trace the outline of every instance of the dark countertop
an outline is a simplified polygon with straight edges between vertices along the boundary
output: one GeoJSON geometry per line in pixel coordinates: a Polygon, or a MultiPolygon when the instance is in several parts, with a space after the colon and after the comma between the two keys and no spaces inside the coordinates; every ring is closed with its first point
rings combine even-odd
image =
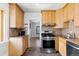
{"type": "Polygon", "coordinates": [[[63,36],[59,36],[63,38],[64,38],[68,41],[75,44],[79,45],[79,38],[68,39],[63,36]]]}
{"type": "Polygon", "coordinates": [[[75,44],[79,45],[79,39],[67,39],[67,41],[68,41],[75,44]]]}
{"type": "Polygon", "coordinates": [[[29,35],[24,35],[26,36],[10,36],[13,37],[24,37],[29,35]]]}

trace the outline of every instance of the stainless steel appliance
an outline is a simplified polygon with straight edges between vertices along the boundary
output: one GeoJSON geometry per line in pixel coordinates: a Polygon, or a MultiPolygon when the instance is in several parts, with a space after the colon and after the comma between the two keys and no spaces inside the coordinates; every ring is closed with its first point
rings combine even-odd
{"type": "Polygon", "coordinates": [[[21,31],[20,33],[19,31],[19,36],[25,36],[25,31],[21,31]]]}
{"type": "Polygon", "coordinates": [[[67,56],[79,56],[79,45],[73,44],[75,43],[67,42],[67,56]]]}
{"type": "Polygon", "coordinates": [[[52,33],[48,33],[47,31],[44,33],[42,33],[42,48],[44,52],[48,53],[52,53],[54,48],[55,48],[55,42],[56,36],[52,33]]]}

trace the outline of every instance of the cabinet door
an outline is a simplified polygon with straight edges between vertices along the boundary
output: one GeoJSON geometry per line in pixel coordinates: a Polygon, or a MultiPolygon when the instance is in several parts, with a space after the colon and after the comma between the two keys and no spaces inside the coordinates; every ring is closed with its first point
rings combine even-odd
{"type": "Polygon", "coordinates": [[[45,21],[45,24],[48,25],[49,23],[49,12],[47,11],[45,11],[45,16],[46,14],[45,19],[46,17],[45,21]]]}
{"type": "Polygon", "coordinates": [[[74,6],[75,11],[74,12],[74,22],[75,26],[79,27],[79,3],[75,3],[74,6]]]}
{"type": "Polygon", "coordinates": [[[9,4],[9,8],[10,20],[10,26],[11,28],[15,28],[16,27],[16,23],[15,12],[15,7],[16,5],[12,3],[9,4]]]}
{"type": "Polygon", "coordinates": [[[48,11],[48,24],[51,25],[52,25],[51,21],[52,21],[51,17],[52,19],[52,11],[48,11]]]}
{"type": "Polygon", "coordinates": [[[48,25],[50,21],[49,20],[50,16],[49,18],[50,15],[50,12],[46,10],[47,11],[42,11],[42,24],[44,25],[48,25]]]}
{"type": "Polygon", "coordinates": [[[46,14],[43,10],[42,12],[42,25],[45,25],[46,23],[46,14]]]}
{"type": "Polygon", "coordinates": [[[64,8],[64,22],[68,21],[68,6],[67,4],[64,8]]]}
{"type": "Polygon", "coordinates": [[[64,18],[63,13],[63,9],[58,9],[60,10],[56,10],[55,16],[55,20],[56,26],[55,28],[63,28],[63,21],[64,23],[63,18],[64,20],[63,16],[64,18]]]}
{"type": "Polygon", "coordinates": [[[55,47],[56,51],[59,51],[59,36],[57,36],[55,42],[55,47]]]}
{"type": "Polygon", "coordinates": [[[49,10],[48,13],[48,22],[47,20],[48,24],[49,25],[53,25],[55,22],[55,11],[49,10]]]}
{"type": "Polygon", "coordinates": [[[22,15],[21,20],[21,25],[22,23],[21,27],[24,28],[24,12],[21,12],[21,17],[22,15]]]}
{"type": "Polygon", "coordinates": [[[66,56],[66,44],[62,43],[58,43],[60,44],[58,45],[62,47],[59,47],[59,51],[62,56],[66,56]]]}
{"type": "Polygon", "coordinates": [[[23,53],[22,47],[23,49],[22,44],[22,39],[24,38],[18,37],[14,38],[10,38],[9,43],[9,55],[12,56],[19,56],[23,54],[22,51],[23,53]]]}
{"type": "Polygon", "coordinates": [[[16,5],[16,27],[19,28],[23,28],[21,26],[22,24],[21,21],[22,23],[21,18],[22,20],[21,16],[22,17],[20,8],[16,5]]]}
{"type": "Polygon", "coordinates": [[[0,10],[0,42],[3,41],[3,20],[4,22],[3,16],[3,12],[4,11],[0,10]]]}
{"type": "Polygon", "coordinates": [[[24,20],[23,16],[24,18],[24,13],[18,5],[14,3],[10,3],[12,4],[9,4],[10,16],[10,27],[13,28],[23,28],[24,24],[24,20]]]}
{"type": "Polygon", "coordinates": [[[51,16],[51,23],[52,25],[55,24],[55,11],[50,12],[52,13],[51,16]]]}
{"type": "Polygon", "coordinates": [[[69,21],[66,21],[65,23],[64,21],[63,28],[69,28],[69,21]]]}
{"type": "Polygon", "coordinates": [[[66,39],[59,37],[59,51],[62,56],[66,56],[66,39]]]}
{"type": "Polygon", "coordinates": [[[50,25],[54,24],[55,18],[55,12],[50,10],[44,10],[46,11],[42,11],[42,24],[45,25],[50,25]]]}
{"type": "Polygon", "coordinates": [[[26,37],[23,37],[23,53],[28,47],[28,36],[24,36],[26,37]]]}
{"type": "Polygon", "coordinates": [[[73,20],[74,18],[74,5],[75,4],[71,3],[69,4],[68,5],[68,20],[73,20]]]}

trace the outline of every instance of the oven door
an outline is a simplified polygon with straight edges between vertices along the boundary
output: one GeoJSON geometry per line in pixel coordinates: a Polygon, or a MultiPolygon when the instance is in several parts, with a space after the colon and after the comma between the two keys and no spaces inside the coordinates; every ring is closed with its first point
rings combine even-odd
{"type": "Polygon", "coordinates": [[[43,40],[42,44],[43,42],[43,48],[55,48],[55,40],[43,40]]]}

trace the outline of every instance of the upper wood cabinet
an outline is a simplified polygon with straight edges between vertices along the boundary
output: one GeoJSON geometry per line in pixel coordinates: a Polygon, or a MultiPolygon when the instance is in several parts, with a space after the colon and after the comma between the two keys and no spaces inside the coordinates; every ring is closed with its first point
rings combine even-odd
{"type": "Polygon", "coordinates": [[[71,3],[67,4],[64,8],[64,25],[63,23],[64,28],[68,28],[69,26],[69,21],[72,20],[76,20],[74,18],[75,14],[74,16],[74,9],[75,11],[74,7],[74,3],[71,3]]]}
{"type": "Polygon", "coordinates": [[[67,21],[63,23],[63,28],[69,28],[69,21],[67,21]]]}
{"type": "Polygon", "coordinates": [[[3,41],[3,20],[4,22],[3,15],[3,10],[0,10],[0,42],[3,41]]]}
{"type": "Polygon", "coordinates": [[[46,12],[42,12],[42,24],[46,24],[46,12]]]}
{"type": "Polygon", "coordinates": [[[68,15],[68,20],[73,20],[74,18],[74,5],[75,4],[72,3],[68,4],[67,8],[68,6],[68,13],[67,11],[68,15]]]}
{"type": "Polygon", "coordinates": [[[16,4],[15,3],[11,3],[9,4],[10,16],[10,28],[24,28],[24,13],[22,9],[16,4]]]}
{"type": "Polygon", "coordinates": [[[78,27],[79,27],[79,3],[75,3],[74,6],[74,25],[78,27]]]}
{"type": "Polygon", "coordinates": [[[64,14],[63,10],[64,12],[63,7],[62,9],[56,10],[55,15],[55,21],[56,25],[55,28],[63,28],[63,21],[64,17],[63,12],[64,14]]]}
{"type": "Polygon", "coordinates": [[[67,4],[64,8],[64,20],[63,18],[64,22],[68,21],[68,6],[67,4]]]}
{"type": "Polygon", "coordinates": [[[55,11],[51,10],[42,10],[41,14],[42,12],[42,25],[53,25],[55,22],[55,11]]]}
{"type": "Polygon", "coordinates": [[[51,20],[51,24],[54,25],[55,23],[55,12],[57,11],[54,11],[50,12],[52,13],[51,20]]]}

